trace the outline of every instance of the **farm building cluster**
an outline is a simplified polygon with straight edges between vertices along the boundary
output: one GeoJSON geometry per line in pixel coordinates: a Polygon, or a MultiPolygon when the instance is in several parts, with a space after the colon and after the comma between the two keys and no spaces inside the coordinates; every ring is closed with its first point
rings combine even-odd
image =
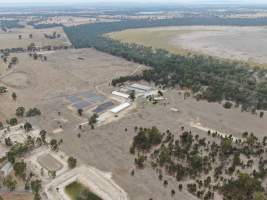
{"type": "Polygon", "coordinates": [[[86,111],[90,111],[93,113],[100,114],[109,111],[114,114],[116,114],[122,111],[131,106],[131,93],[134,92],[134,97],[140,97],[157,96],[159,91],[149,86],[144,85],[135,83],[130,85],[124,86],[112,92],[112,96],[109,98],[91,91],[86,91],[66,96],[66,99],[68,103],[68,107],[73,110],[77,110],[81,109],[86,112],[86,111]]]}
{"type": "MultiPolygon", "coordinates": [[[[162,96],[159,94],[159,90],[154,88],[146,85],[135,83],[134,84],[130,84],[122,86],[111,92],[112,93],[101,94],[91,91],[85,91],[65,96],[65,100],[67,103],[67,107],[71,110],[76,112],[80,110],[87,116],[91,116],[93,113],[98,115],[97,121],[99,123],[107,121],[110,121],[111,118],[118,117],[118,114],[131,108],[134,103],[133,100],[140,97],[147,98],[151,98],[161,100],[162,96]]],[[[86,122],[81,124],[82,125],[86,124],[86,122]]]]}

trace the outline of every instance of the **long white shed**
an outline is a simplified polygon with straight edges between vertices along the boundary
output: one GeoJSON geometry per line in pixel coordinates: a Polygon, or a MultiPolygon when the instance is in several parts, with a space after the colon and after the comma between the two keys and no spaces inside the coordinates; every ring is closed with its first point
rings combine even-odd
{"type": "Polygon", "coordinates": [[[112,113],[116,114],[120,112],[125,109],[131,105],[129,102],[126,102],[119,105],[120,106],[115,107],[112,109],[111,110],[112,113]]]}
{"type": "Polygon", "coordinates": [[[132,84],[131,87],[136,89],[145,91],[146,92],[152,89],[151,87],[144,85],[136,83],[134,84],[132,84]]]}
{"type": "Polygon", "coordinates": [[[122,97],[127,99],[128,97],[129,99],[129,94],[121,93],[123,92],[113,91],[112,94],[116,96],[122,97]]]}

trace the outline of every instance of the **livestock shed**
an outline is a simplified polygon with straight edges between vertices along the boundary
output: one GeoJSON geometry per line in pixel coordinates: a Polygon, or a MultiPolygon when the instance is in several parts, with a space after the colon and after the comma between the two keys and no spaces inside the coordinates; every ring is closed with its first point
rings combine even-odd
{"type": "Polygon", "coordinates": [[[113,106],[113,102],[109,101],[107,102],[106,102],[98,106],[97,107],[97,108],[93,110],[93,112],[98,113],[100,113],[107,110],[109,107],[113,106]]]}
{"type": "Polygon", "coordinates": [[[122,97],[128,99],[129,98],[129,94],[121,93],[123,92],[113,91],[112,94],[116,96],[122,97]]]}
{"type": "Polygon", "coordinates": [[[141,90],[145,92],[147,92],[151,90],[152,88],[148,86],[140,84],[134,83],[136,84],[132,84],[131,87],[136,89],[141,90]]]}
{"type": "Polygon", "coordinates": [[[131,105],[129,102],[126,102],[119,105],[120,106],[115,107],[112,109],[111,110],[112,113],[116,114],[120,112],[125,109],[131,105]]]}

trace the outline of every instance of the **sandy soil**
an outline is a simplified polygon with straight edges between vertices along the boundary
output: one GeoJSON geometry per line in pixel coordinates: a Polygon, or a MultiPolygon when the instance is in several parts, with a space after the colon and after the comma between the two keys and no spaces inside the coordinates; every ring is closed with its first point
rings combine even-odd
{"type": "Polygon", "coordinates": [[[153,28],[133,29],[107,34],[111,37],[126,42],[133,42],[157,48],[162,48],[170,51],[174,53],[181,53],[193,51],[195,53],[201,53],[228,59],[240,60],[253,63],[266,64],[267,60],[266,46],[267,40],[266,35],[267,31],[267,27],[250,27],[206,26],[193,26],[191,27],[186,26],[182,27],[163,27],[153,28]]]}
{"type": "Polygon", "coordinates": [[[35,43],[36,46],[40,47],[50,45],[56,46],[63,45],[69,45],[70,43],[62,28],[60,27],[51,28],[38,30],[28,26],[27,27],[20,29],[15,29],[9,30],[11,31],[7,33],[3,32],[0,32],[0,49],[11,48],[15,48],[20,47],[24,48],[28,47],[30,43],[35,43]],[[62,37],[55,39],[48,39],[44,37],[44,33],[51,35],[54,33],[52,32],[56,32],[62,35],[60,36],[62,37]],[[29,34],[30,34],[34,35],[32,39],[29,38],[29,34]],[[18,38],[19,34],[20,36],[21,34],[22,38],[20,41],[18,38]]]}

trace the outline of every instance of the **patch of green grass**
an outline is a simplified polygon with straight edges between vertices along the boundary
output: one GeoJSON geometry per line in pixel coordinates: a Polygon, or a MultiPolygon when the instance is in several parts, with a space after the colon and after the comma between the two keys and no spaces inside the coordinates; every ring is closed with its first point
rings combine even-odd
{"type": "Polygon", "coordinates": [[[65,191],[69,197],[73,200],[102,200],[102,199],[93,193],[89,191],[89,189],[80,183],[76,181],[72,183],[65,187],[65,191]]]}

